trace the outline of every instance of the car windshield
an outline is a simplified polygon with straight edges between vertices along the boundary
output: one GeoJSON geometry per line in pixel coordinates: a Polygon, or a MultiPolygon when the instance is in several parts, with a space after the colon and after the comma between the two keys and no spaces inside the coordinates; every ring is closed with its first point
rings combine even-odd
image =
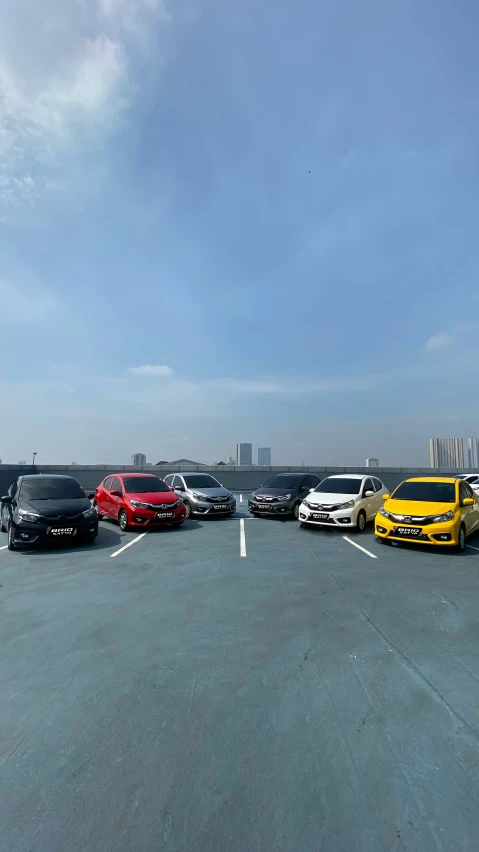
{"type": "Polygon", "coordinates": [[[315,490],[317,492],[322,493],[345,494],[349,494],[354,495],[359,494],[362,482],[362,479],[345,478],[325,478],[315,490]]]}
{"type": "Polygon", "coordinates": [[[124,486],[126,493],[149,493],[166,492],[170,490],[167,484],[157,477],[152,476],[138,477],[123,478],[124,486]]]}
{"type": "Polygon", "coordinates": [[[86,496],[84,491],[78,482],[74,478],[56,479],[40,479],[24,480],[21,487],[20,495],[22,499],[33,500],[55,500],[85,498],[86,496]]]}
{"type": "Polygon", "coordinates": [[[283,474],[280,474],[273,477],[266,482],[263,487],[283,489],[293,488],[297,488],[303,478],[303,476],[299,476],[283,474]]]}
{"type": "Polygon", "coordinates": [[[455,503],[455,483],[433,482],[404,482],[396,489],[391,497],[395,500],[447,503],[455,503]]]}
{"type": "Polygon", "coordinates": [[[199,474],[198,475],[184,476],[187,488],[195,487],[193,488],[216,488],[221,487],[219,482],[209,475],[205,474],[199,474]]]}

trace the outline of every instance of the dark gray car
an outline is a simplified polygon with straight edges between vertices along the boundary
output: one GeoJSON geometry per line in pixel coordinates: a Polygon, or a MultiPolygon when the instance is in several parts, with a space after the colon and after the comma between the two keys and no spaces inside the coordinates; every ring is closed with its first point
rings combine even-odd
{"type": "Polygon", "coordinates": [[[165,482],[177,492],[183,498],[187,519],[190,515],[231,516],[236,510],[236,501],[232,493],[225,488],[213,477],[209,474],[196,472],[177,474],[170,474],[165,477],[165,482]]]}
{"type": "Polygon", "coordinates": [[[296,473],[282,473],[275,475],[253,493],[249,499],[248,506],[250,513],[271,516],[292,516],[297,519],[299,515],[299,506],[311,489],[316,488],[320,481],[318,477],[312,474],[296,473]]]}

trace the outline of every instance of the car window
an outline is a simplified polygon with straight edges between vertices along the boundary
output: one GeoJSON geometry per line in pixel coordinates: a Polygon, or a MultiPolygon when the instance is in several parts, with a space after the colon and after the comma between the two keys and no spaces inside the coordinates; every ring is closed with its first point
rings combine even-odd
{"type": "Polygon", "coordinates": [[[221,487],[219,482],[209,474],[194,474],[190,475],[185,475],[184,479],[188,488],[216,488],[221,487]]]}
{"type": "Polygon", "coordinates": [[[184,491],[184,484],[180,476],[176,475],[174,478],[174,482],[173,487],[175,488],[179,488],[184,491]]]}
{"type": "Polygon", "coordinates": [[[370,478],[369,478],[364,481],[362,492],[364,495],[366,491],[373,491],[374,493],[374,488],[372,482],[370,478]]]}
{"type": "Polygon", "coordinates": [[[324,479],[316,488],[316,493],[350,494],[355,495],[359,494],[362,480],[358,477],[353,479],[347,477],[337,476],[324,479]]]}
{"type": "Polygon", "coordinates": [[[22,480],[20,494],[21,500],[63,500],[85,498],[85,493],[78,481],[71,477],[47,478],[40,477],[36,478],[33,477],[22,480]]]}
{"type": "Polygon", "coordinates": [[[316,488],[319,484],[320,481],[318,476],[312,475],[311,474],[311,479],[312,483],[311,487],[312,487],[316,488]]]}
{"type": "Polygon", "coordinates": [[[111,485],[111,490],[117,490],[122,494],[123,494],[123,490],[122,485],[118,477],[114,477],[112,482],[111,485]]]}
{"type": "Polygon", "coordinates": [[[103,483],[103,488],[106,490],[110,490],[111,482],[113,478],[112,476],[106,478],[103,483]]]}
{"type": "Polygon", "coordinates": [[[303,478],[302,484],[302,488],[304,489],[308,489],[313,487],[311,476],[308,475],[303,478]]]}
{"type": "Polygon", "coordinates": [[[9,496],[14,497],[15,497],[17,491],[18,485],[18,480],[15,480],[15,481],[10,487],[8,491],[9,496]]]}
{"type": "Polygon", "coordinates": [[[172,477],[171,475],[167,475],[164,480],[167,485],[170,486],[172,485],[172,477]]]}
{"type": "Polygon", "coordinates": [[[373,478],[372,481],[376,491],[378,491],[382,490],[383,486],[382,482],[375,478],[373,478]]]}
{"type": "Polygon", "coordinates": [[[468,498],[473,497],[472,489],[470,487],[467,482],[461,481],[459,487],[461,504],[464,499],[468,498]]]}
{"type": "Polygon", "coordinates": [[[427,502],[456,503],[456,484],[451,482],[406,480],[397,487],[391,496],[395,500],[416,501],[427,502]]]}

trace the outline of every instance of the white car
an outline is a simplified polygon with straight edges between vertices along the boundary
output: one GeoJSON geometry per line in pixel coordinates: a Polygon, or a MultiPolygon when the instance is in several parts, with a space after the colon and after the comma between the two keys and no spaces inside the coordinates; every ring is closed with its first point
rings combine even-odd
{"type": "Polygon", "coordinates": [[[367,522],[374,519],[379,509],[383,504],[383,496],[389,492],[385,485],[377,478],[360,474],[344,474],[326,477],[316,489],[312,489],[300,506],[299,519],[301,525],[335,526],[342,528],[356,528],[361,531],[365,528],[367,522]]]}
{"type": "Polygon", "coordinates": [[[460,479],[468,483],[475,493],[479,495],[479,474],[475,473],[473,474],[468,474],[456,475],[455,478],[460,479]]]}

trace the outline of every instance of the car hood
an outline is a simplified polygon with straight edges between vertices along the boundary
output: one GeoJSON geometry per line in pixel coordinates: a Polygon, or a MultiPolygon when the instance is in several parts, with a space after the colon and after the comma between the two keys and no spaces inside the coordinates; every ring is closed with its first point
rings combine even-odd
{"type": "Polygon", "coordinates": [[[19,508],[34,512],[46,517],[56,517],[60,515],[74,515],[91,508],[91,502],[86,496],[72,499],[58,499],[38,500],[32,499],[28,500],[20,500],[19,508]]]}
{"type": "Polygon", "coordinates": [[[395,515],[420,517],[445,514],[449,511],[456,511],[456,505],[451,503],[445,503],[418,501],[410,501],[389,499],[384,504],[384,508],[395,515]]]}
{"type": "Polygon", "coordinates": [[[125,496],[131,500],[132,499],[136,501],[146,503],[157,506],[157,505],[172,504],[177,502],[179,498],[179,495],[171,491],[165,492],[151,492],[129,493],[125,496]]]}
{"type": "Polygon", "coordinates": [[[286,486],[281,488],[263,487],[259,488],[254,492],[257,497],[264,496],[279,496],[283,495],[287,493],[296,494],[298,490],[298,487],[288,487],[286,486]]]}
{"type": "Polygon", "coordinates": [[[305,498],[308,502],[321,505],[334,505],[360,499],[358,494],[349,494],[345,493],[341,494],[336,493],[316,492],[311,493],[305,498]]]}
{"type": "Polygon", "coordinates": [[[221,486],[208,488],[197,488],[193,486],[189,486],[187,491],[203,495],[207,497],[216,497],[225,498],[230,496],[230,492],[225,488],[221,486]]]}

